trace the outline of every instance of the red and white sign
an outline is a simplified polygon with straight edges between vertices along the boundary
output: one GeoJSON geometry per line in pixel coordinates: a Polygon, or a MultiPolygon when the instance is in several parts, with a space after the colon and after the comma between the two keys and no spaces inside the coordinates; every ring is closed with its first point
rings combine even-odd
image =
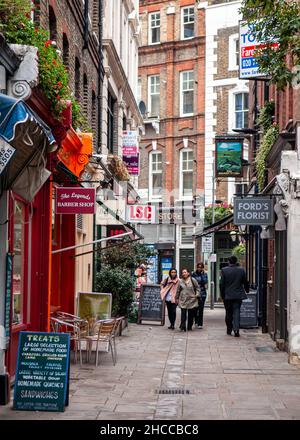
{"type": "Polygon", "coordinates": [[[155,206],[143,205],[129,205],[131,206],[127,206],[127,221],[133,223],[154,223],[155,221],[155,206]]]}
{"type": "Polygon", "coordinates": [[[95,188],[82,188],[74,187],[76,188],[57,187],[56,190],[56,199],[55,210],[56,214],[95,214],[96,210],[96,192],[95,188]]]}

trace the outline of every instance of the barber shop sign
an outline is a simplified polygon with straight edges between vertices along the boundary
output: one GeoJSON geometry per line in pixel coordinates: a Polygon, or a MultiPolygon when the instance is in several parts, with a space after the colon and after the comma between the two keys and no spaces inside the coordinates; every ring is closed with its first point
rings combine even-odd
{"type": "Polygon", "coordinates": [[[60,187],[56,189],[56,201],[55,210],[56,214],[95,214],[96,210],[96,193],[95,188],[80,188],[76,187],[74,188],[60,187]]]}

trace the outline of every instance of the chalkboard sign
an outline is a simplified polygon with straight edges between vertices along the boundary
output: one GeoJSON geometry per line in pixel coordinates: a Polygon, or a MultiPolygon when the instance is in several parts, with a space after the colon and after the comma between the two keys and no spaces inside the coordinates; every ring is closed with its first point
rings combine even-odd
{"type": "Polygon", "coordinates": [[[247,299],[243,300],[242,303],[240,313],[240,327],[243,328],[257,327],[258,323],[257,318],[257,291],[251,290],[250,291],[247,295],[247,299]]]}
{"type": "Polygon", "coordinates": [[[19,340],[17,368],[14,392],[14,403],[13,408],[17,410],[60,411],[64,411],[66,405],[68,400],[67,392],[69,369],[70,337],[68,334],[60,333],[29,332],[20,332],[19,340]]]}
{"type": "Polygon", "coordinates": [[[161,325],[164,325],[165,321],[165,302],[161,299],[160,290],[161,289],[159,284],[144,284],[141,286],[141,290],[139,302],[139,307],[138,322],[140,325],[143,320],[152,321],[160,321],[161,325]]]}

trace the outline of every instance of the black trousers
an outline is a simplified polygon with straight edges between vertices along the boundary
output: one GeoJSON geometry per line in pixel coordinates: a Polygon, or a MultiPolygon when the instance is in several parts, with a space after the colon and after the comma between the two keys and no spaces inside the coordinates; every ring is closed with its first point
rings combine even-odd
{"type": "Polygon", "coordinates": [[[227,331],[230,332],[233,330],[234,332],[239,331],[240,321],[240,310],[242,302],[242,300],[224,300],[224,304],[226,312],[225,321],[227,327],[227,331]]]}
{"type": "Polygon", "coordinates": [[[166,301],[167,308],[169,321],[170,321],[171,326],[173,326],[175,325],[176,317],[176,312],[177,304],[170,301],[166,301]]]}
{"type": "Polygon", "coordinates": [[[201,301],[199,301],[199,305],[195,310],[195,324],[199,326],[203,326],[203,320],[204,308],[206,297],[201,297],[201,301]]]}
{"type": "Polygon", "coordinates": [[[180,328],[182,329],[186,329],[186,320],[188,321],[188,325],[187,326],[188,330],[191,330],[192,328],[196,308],[190,309],[186,309],[182,308],[181,311],[181,323],[180,328]]]}

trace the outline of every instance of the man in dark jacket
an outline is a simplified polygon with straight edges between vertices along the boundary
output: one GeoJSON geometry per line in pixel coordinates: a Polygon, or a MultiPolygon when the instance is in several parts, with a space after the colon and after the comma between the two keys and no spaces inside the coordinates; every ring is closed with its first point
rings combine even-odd
{"type": "Polygon", "coordinates": [[[245,291],[249,293],[249,283],[247,282],[245,270],[237,264],[237,259],[234,255],[229,258],[229,265],[221,270],[220,289],[226,312],[225,320],[227,328],[227,334],[230,335],[234,330],[234,336],[239,338],[240,313],[240,309],[242,302],[242,300],[247,298],[245,291]]]}
{"type": "Polygon", "coordinates": [[[192,277],[197,281],[200,289],[200,292],[201,298],[199,298],[199,305],[196,310],[195,317],[195,323],[201,330],[203,327],[203,321],[204,307],[206,299],[207,293],[206,295],[206,290],[208,281],[208,277],[207,274],[204,269],[204,265],[202,262],[197,264],[197,268],[195,272],[192,273],[192,277]]]}

